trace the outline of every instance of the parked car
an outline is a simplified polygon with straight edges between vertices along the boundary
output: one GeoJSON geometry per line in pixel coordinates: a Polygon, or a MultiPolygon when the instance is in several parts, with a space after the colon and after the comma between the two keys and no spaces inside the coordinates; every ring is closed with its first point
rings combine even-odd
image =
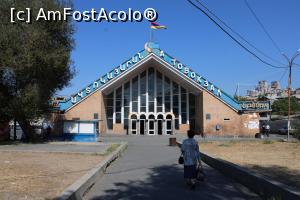
{"type": "MultiPolygon", "coordinates": [[[[35,133],[38,135],[42,136],[43,133],[42,129],[43,131],[43,127],[42,125],[37,123],[33,123],[32,125],[35,133]]],[[[23,135],[23,132],[21,127],[17,122],[16,127],[16,138],[17,140],[24,139],[25,135],[23,135]]],[[[10,137],[13,141],[14,137],[14,124],[12,120],[10,123],[10,137]]]]}
{"type": "MultiPolygon", "coordinates": [[[[287,126],[284,127],[279,129],[279,133],[282,134],[287,134],[288,130],[287,126]]],[[[296,129],[292,127],[290,127],[289,132],[291,133],[295,133],[296,129]]]]}

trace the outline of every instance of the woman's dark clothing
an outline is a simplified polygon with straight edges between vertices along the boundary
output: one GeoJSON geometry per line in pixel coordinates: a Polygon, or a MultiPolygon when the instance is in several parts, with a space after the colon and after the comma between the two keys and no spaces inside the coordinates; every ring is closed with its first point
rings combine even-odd
{"type": "Polygon", "coordinates": [[[184,178],[187,179],[196,179],[197,177],[197,164],[200,163],[201,160],[200,155],[198,143],[195,139],[191,138],[187,138],[189,139],[185,139],[182,144],[181,149],[183,155],[184,161],[184,178]]]}
{"type": "Polygon", "coordinates": [[[184,178],[187,179],[196,179],[197,175],[197,170],[196,165],[192,165],[188,166],[184,166],[184,178]]]}

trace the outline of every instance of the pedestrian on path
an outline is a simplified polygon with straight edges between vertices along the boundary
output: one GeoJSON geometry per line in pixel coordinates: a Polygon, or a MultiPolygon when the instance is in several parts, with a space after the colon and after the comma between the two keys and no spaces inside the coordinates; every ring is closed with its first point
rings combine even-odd
{"type": "Polygon", "coordinates": [[[267,137],[269,137],[270,131],[270,126],[271,125],[267,124],[265,126],[265,133],[267,137]]]}
{"type": "Polygon", "coordinates": [[[184,177],[188,185],[191,186],[191,189],[195,189],[197,174],[198,165],[202,166],[200,155],[198,143],[194,138],[195,133],[192,129],[187,132],[188,138],[183,141],[181,148],[182,153],[184,162],[184,177]]]}

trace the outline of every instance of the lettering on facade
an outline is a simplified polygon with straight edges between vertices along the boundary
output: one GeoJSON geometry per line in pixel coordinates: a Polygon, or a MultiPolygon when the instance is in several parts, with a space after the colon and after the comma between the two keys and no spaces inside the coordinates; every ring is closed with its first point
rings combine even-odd
{"type": "Polygon", "coordinates": [[[89,94],[91,91],[90,87],[88,87],[84,90],[86,90],[86,94],[89,94]]]}
{"type": "Polygon", "coordinates": [[[77,97],[75,96],[71,96],[71,101],[72,103],[76,103],[77,101],[77,97]]]}
{"type": "MultiPolygon", "coordinates": [[[[80,92],[75,96],[71,96],[71,101],[74,105],[79,100],[92,92],[102,85],[107,83],[108,81],[113,79],[124,72],[125,71],[139,61],[145,57],[140,53],[138,53],[130,59],[121,64],[116,68],[110,72],[105,75],[101,77],[91,85],[86,88],[80,92]],[[77,98],[77,96],[79,97],[81,98],[77,98]]],[[[185,75],[197,83],[201,85],[211,92],[215,95],[221,97],[222,93],[221,89],[217,88],[211,83],[207,80],[193,71],[188,67],[185,66],[174,58],[169,57],[170,60],[168,61],[167,57],[164,51],[159,51],[157,54],[163,59],[168,62],[173,66],[178,69],[179,72],[185,75]]],[[[149,53],[156,52],[154,51],[150,51],[146,49],[149,53]]]]}
{"type": "Polygon", "coordinates": [[[130,67],[134,64],[138,62],[139,60],[143,59],[143,55],[140,53],[138,53],[129,60],[121,64],[116,68],[110,72],[103,76],[99,78],[99,80],[93,82],[93,84],[92,84],[81,91],[76,95],[75,96],[71,96],[71,103],[73,104],[77,103],[79,99],[82,98],[91,93],[95,90],[100,86],[107,83],[108,81],[113,79],[130,67]],[[81,98],[76,98],[78,97],[76,96],[80,97],[81,98]]]}
{"type": "Polygon", "coordinates": [[[245,110],[268,110],[270,109],[270,105],[269,102],[245,102],[241,103],[241,108],[245,110]]]}
{"type": "Polygon", "coordinates": [[[93,88],[95,89],[99,87],[99,83],[95,81],[93,84],[93,88]]]}
{"type": "MultiPolygon", "coordinates": [[[[197,83],[208,89],[208,90],[217,96],[221,97],[222,93],[221,89],[218,88],[216,94],[215,91],[216,87],[207,80],[202,77],[203,76],[198,75],[188,67],[184,66],[183,64],[179,62],[174,58],[169,57],[171,58],[170,59],[169,63],[176,68],[183,74],[184,74],[197,83]]],[[[158,55],[168,62],[165,55],[166,55],[163,51],[159,51],[158,55]]]]}

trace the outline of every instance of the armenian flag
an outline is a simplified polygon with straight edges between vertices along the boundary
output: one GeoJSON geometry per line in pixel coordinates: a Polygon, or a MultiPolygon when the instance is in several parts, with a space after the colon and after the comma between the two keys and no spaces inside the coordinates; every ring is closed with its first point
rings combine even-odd
{"type": "Polygon", "coordinates": [[[151,29],[166,29],[166,26],[161,25],[157,24],[159,23],[151,22],[151,29]]]}

